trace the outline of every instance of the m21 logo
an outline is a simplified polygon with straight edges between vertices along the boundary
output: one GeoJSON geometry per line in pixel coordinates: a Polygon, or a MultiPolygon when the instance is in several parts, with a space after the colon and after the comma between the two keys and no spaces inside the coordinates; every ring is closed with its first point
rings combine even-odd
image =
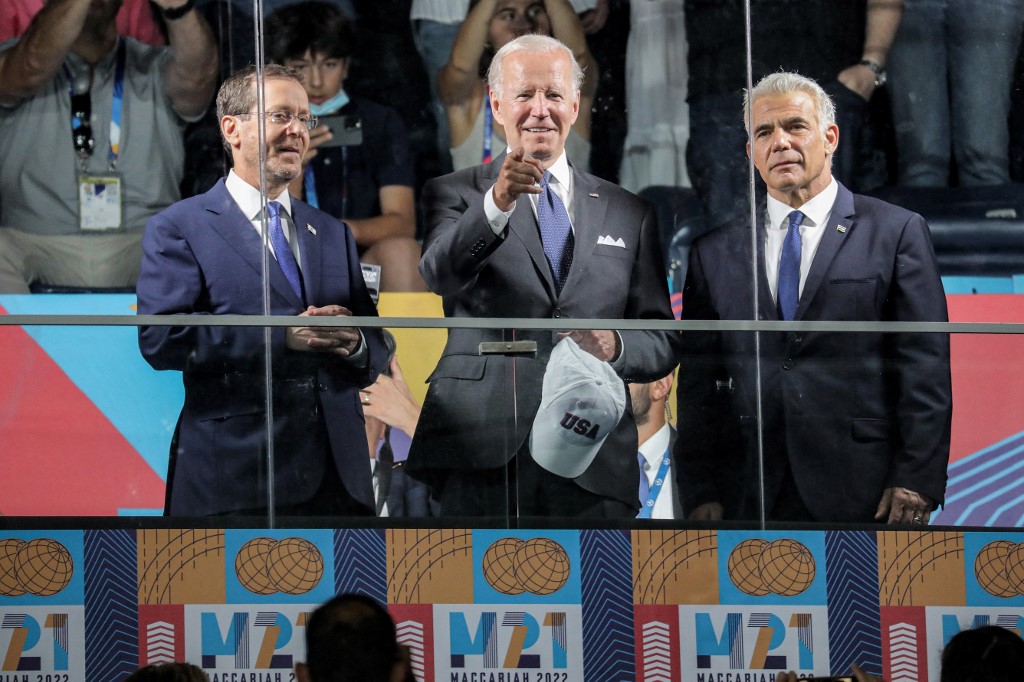
{"type": "Polygon", "coordinates": [[[82,679],[84,675],[84,631],[82,607],[63,606],[57,611],[51,608],[22,607],[0,610],[0,680],[7,679],[2,674],[16,672],[65,673],[57,675],[57,679],[82,679]]]}
{"type": "Polygon", "coordinates": [[[203,668],[209,670],[291,670],[296,662],[304,659],[304,641],[303,632],[309,613],[314,606],[301,607],[288,605],[274,610],[239,610],[237,606],[209,607],[194,610],[186,608],[186,656],[188,660],[200,660],[203,668]]]}
{"type": "Polygon", "coordinates": [[[731,606],[705,607],[680,607],[681,662],[684,670],[724,672],[771,670],[794,670],[806,673],[827,674],[829,669],[827,607],[803,606],[787,608],[775,606],[760,609],[731,606]]]}
{"type": "Polygon", "coordinates": [[[435,650],[437,679],[462,679],[463,674],[489,671],[520,671],[520,679],[543,679],[544,674],[559,673],[554,679],[570,680],[582,670],[582,643],[581,610],[580,605],[524,605],[514,608],[478,605],[468,605],[452,608],[437,605],[435,609],[435,642],[439,645],[448,642],[448,653],[435,650]]]}

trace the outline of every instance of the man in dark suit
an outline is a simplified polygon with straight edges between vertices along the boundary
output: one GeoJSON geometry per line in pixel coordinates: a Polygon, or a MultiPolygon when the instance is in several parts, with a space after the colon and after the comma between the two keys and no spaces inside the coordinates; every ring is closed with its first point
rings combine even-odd
{"type": "MultiPolygon", "coordinates": [[[[154,368],[181,370],[186,391],[168,474],[168,511],[173,515],[265,514],[272,483],[276,513],[288,515],[373,514],[374,504],[358,388],[371,384],[386,365],[387,353],[379,331],[341,326],[300,326],[265,330],[259,327],[215,326],[181,327],[140,327],[140,350],[154,368]],[[268,457],[267,410],[272,406],[274,459],[268,457]],[[271,357],[271,380],[265,382],[265,354],[271,357]]],[[[230,175],[205,194],[175,204],[149,221],[143,240],[144,257],[138,287],[139,314],[196,315],[261,315],[264,310],[262,271],[266,259],[271,314],[304,317],[375,316],[376,311],[363,282],[352,235],[343,223],[287,195],[288,182],[302,171],[301,159],[308,145],[308,126],[315,124],[297,71],[270,65],[265,70],[266,136],[265,197],[261,195],[256,97],[255,70],[250,67],[227,79],[219,91],[217,105],[222,135],[234,162],[230,175]],[[264,247],[262,227],[265,217],[271,253],[264,247]]]]}
{"type": "Polygon", "coordinates": [[[673,373],[652,382],[628,384],[638,433],[639,448],[638,461],[641,478],[639,492],[641,507],[639,518],[666,519],[684,519],[681,503],[680,490],[676,479],[673,448],[678,435],[667,419],[667,404],[673,384],[673,373]]]}
{"type": "MultiPolygon", "coordinates": [[[[431,290],[442,296],[447,317],[565,318],[569,330],[572,318],[672,320],[654,213],[645,202],[616,186],[576,170],[564,152],[564,142],[578,114],[582,74],[570,51],[555,39],[530,34],[508,43],[494,58],[488,76],[494,125],[503,127],[510,149],[492,162],[436,179],[425,187],[423,197],[428,229],[420,271],[431,290]]],[[[433,474],[444,515],[534,515],[628,517],[637,514],[637,433],[629,408],[587,470],[575,479],[563,479],[538,466],[530,455],[527,436],[540,402],[543,373],[551,350],[560,335],[545,331],[483,330],[460,328],[451,330],[446,348],[433,375],[409,456],[410,471],[433,474]],[[480,354],[482,341],[536,342],[536,356],[512,357],[480,354]]],[[[673,332],[578,330],[568,333],[582,349],[609,363],[624,380],[650,381],[665,374],[674,365],[677,339],[673,332]]]]}
{"type": "MultiPolygon", "coordinates": [[[[925,522],[944,496],[951,421],[951,394],[948,334],[850,332],[844,333],[797,331],[753,334],[748,332],[696,332],[683,334],[678,405],[677,471],[689,519],[755,519],[763,512],[769,520],[925,522]],[[758,456],[758,432],[762,437],[763,461],[758,456]],[[763,501],[758,478],[763,465],[763,501]]],[[[684,320],[908,321],[947,321],[946,303],[926,223],[920,216],[877,200],[853,194],[832,178],[830,164],[840,138],[831,100],[813,80],[779,72],[762,79],[750,94],[753,127],[747,150],[767,187],[767,199],[758,204],[756,233],[745,220],[729,223],[694,242],[684,293],[684,320]]]]}

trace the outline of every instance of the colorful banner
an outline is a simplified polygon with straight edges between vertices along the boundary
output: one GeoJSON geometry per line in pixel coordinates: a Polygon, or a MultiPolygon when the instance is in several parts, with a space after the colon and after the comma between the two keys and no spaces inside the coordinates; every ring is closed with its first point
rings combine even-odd
{"type": "Polygon", "coordinates": [[[1024,532],[784,531],[353,529],[123,529],[74,531],[7,531],[0,533],[0,682],[120,681],[139,665],[183,659],[205,668],[214,682],[293,680],[294,664],[305,659],[304,630],[310,611],[336,593],[361,592],[388,604],[401,640],[411,649],[415,677],[424,682],[577,682],[590,681],[771,682],[783,669],[816,676],[848,674],[853,663],[890,680],[936,680],[942,646],[960,630],[988,624],[1024,631],[1024,532]]]}

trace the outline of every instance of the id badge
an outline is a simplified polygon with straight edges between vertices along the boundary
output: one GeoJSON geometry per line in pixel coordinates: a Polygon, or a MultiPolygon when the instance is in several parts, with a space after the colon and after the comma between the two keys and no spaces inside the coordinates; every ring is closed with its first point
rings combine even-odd
{"type": "Polygon", "coordinates": [[[80,215],[80,228],[84,231],[109,231],[122,229],[122,181],[119,175],[109,173],[102,175],[79,175],[78,180],[80,215]]]}

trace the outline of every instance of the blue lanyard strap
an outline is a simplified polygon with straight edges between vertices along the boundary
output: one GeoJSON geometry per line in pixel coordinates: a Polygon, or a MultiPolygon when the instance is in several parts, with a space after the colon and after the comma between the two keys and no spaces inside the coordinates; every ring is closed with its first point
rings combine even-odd
{"type": "Polygon", "coordinates": [[[484,131],[483,140],[482,163],[490,163],[492,159],[493,116],[490,103],[489,93],[486,93],[484,101],[484,131]]]}
{"type": "MultiPolygon", "coordinates": [[[[662,489],[669,472],[670,462],[669,449],[666,448],[662,461],[653,484],[650,488],[648,498],[643,502],[641,510],[636,518],[647,519],[652,518],[653,510],[657,499],[662,489]]],[[[646,472],[641,471],[641,476],[646,476],[646,472]]]]}

